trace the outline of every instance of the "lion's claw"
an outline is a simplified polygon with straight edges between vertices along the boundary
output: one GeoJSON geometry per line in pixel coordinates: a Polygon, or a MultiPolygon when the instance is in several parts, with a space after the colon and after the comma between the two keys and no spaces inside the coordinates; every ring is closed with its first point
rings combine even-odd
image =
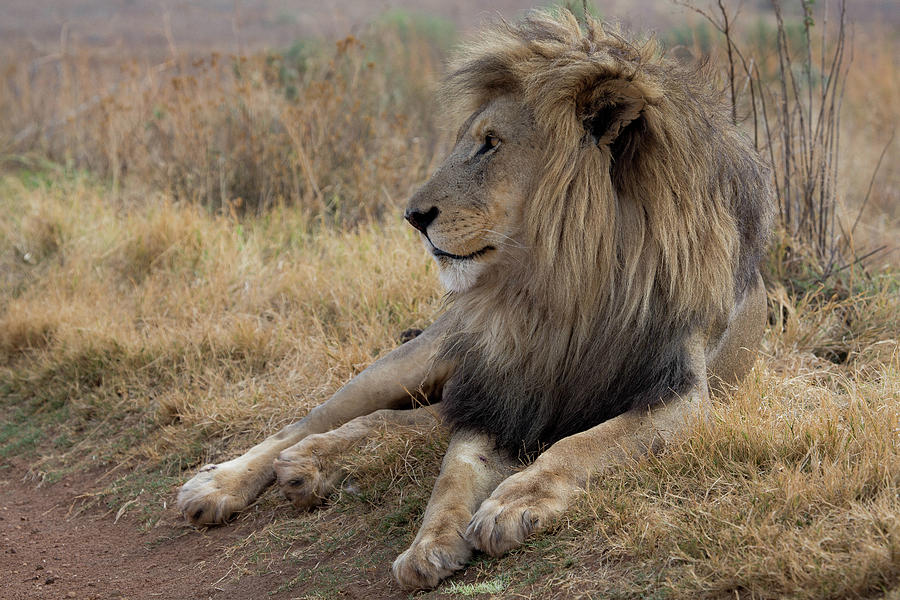
{"type": "Polygon", "coordinates": [[[473,517],[466,531],[466,539],[476,548],[493,556],[498,556],[521,544],[533,528],[525,527],[524,512],[513,509],[506,509],[490,499],[485,501],[473,517]],[[518,511],[520,518],[515,518],[518,511]]]}
{"type": "Polygon", "coordinates": [[[525,471],[511,477],[499,486],[491,496],[483,502],[469,523],[465,536],[473,547],[493,556],[499,556],[520,545],[530,535],[546,527],[554,517],[562,512],[566,505],[565,494],[555,494],[552,490],[534,491],[542,489],[529,482],[532,475],[525,471]]]}

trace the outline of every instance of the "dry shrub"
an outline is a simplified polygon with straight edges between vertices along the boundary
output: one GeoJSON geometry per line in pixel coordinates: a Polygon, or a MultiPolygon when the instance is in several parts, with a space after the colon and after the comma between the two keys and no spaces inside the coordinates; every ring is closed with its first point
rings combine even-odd
{"type": "MultiPolygon", "coordinates": [[[[34,270],[33,267],[53,257],[62,260],[58,254],[64,243],[67,233],[67,215],[59,207],[45,204],[27,205],[19,205],[9,202],[10,198],[21,192],[25,186],[22,181],[5,181],[0,184],[0,209],[7,211],[4,219],[0,220],[0,285],[9,295],[0,298],[0,308],[9,299],[16,296],[16,292],[34,270]]],[[[38,188],[37,193],[43,193],[38,188]]]]}
{"type": "Polygon", "coordinates": [[[846,96],[843,107],[844,123],[841,133],[841,144],[846,150],[840,157],[840,179],[843,197],[847,200],[848,221],[855,225],[852,241],[857,252],[862,253],[867,249],[885,247],[885,252],[869,261],[876,265],[897,264],[900,258],[897,248],[897,227],[900,218],[900,150],[900,71],[894,65],[900,41],[888,24],[880,25],[866,25],[864,34],[857,26],[852,65],[848,74],[846,96]],[[873,176],[873,170],[880,158],[881,162],[879,172],[873,176]],[[863,209],[854,200],[860,201],[867,198],[868,202],[863,209]],[[862,101],[855,101],[858,94],[862,101]]]}
{"type": "Polygon", "coordinates": [[[381,215],[409,192],[410,185],[423,179],[434,153],[435,133],[430,106],[430,89],[440,69],[440,57],[426,31],[388,21],[372,26],[359,37],[348,36],[329,50],[304,51],[303,47],[283,55],[178,57],[150,68],[126,57],[117,59],[95,50],[68,51],[49,65],[24,54],[6,64],[0,98],[0,148],[4,139],[16,152],[35,151],[70,166],[85,168],[110,178],[114,189],[131,180],[168,192],[174,199],[196,202],[225,213],[264,210],[281,203],[298,205],[310,215],[352,224],[381,215]]]}
{"type": "Polygon", "coordinates": [[[804,289],[811,279],[824,282],[853,265],[868,262],[885,250],[896,250],[885,234],[893,228],[888,220],[895,217],[900,180],[889,158],[900,142],[894,134],[900,116],[895,99],[898,92],[895,70],[888,66],[897,50],[897,39],[877,24],[865,24],[867,35],[859,35],[845,15],[845,0],[820,2],[771,0],[756,14],[741,10],[741,3],[721,0],[711,9],[687,0],[674,0],[702,16],[709,27],[699,29],[708,44],[711,28],[722,35],[717,62],[722,65],[723,79],[735,122],[743,122],[761,154],[771,162],[778,214],[778,236],[770,262],[774,279],[804,289]]]}
{"type": "Polygon", "coordinates": [[[771,326],[779,335],[774,340],[782,360],[790,360],[792,353],[810,353],[825,361],[846,367],[856,369],[883,364],[890,359],[891,344],[898,344],[896,321],[900,308],[896,274],[890,270],[871,276],[859,269],[852,269],[845,272],[846,277],[835,280],[831,286],[819,284],[802,293],[790,292],[782,285],[773,283],[769,290],[771,326]]]}
{"type": "Polygon", "coordinates": [[[63,224],[56,216],[45,214],[32,214],[25,217],[22,225],[23,249],[23,259],[27,262],[38,262],[54,254],[61,247],[63,239],[63,224]]]}

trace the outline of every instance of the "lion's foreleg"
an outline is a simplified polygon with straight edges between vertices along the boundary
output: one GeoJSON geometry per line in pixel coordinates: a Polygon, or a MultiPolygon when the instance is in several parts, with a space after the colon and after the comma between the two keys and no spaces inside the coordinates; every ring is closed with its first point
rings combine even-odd
{"type": "Polygon", "coordinates": [[[223,463],[206,465],[180,489],[178,496],[178,507],[187,519],[197,525],[220,523],[252,502],[275,478],[273,462],[281,451],[294,445],[310,434],[326,432],[355,418],[382,409],[409,406],[419,390],[427,395],[442,385],[449,372],[449,366],[435,361],[441,338],[447,327],[445,319],[439,319],[423,333],[374,363],[335,393],[329,400],[313,409],[301,420],[285,427],[239,457],[223,463]]]}
{"type": "Polygon", "coordinates": [[[321,503],[340,481],[343,475],[342,458],[347,451],[359,445],[372,434],[388,426],[411,427],[440,423],[439,404],[408,410],[398,410],[384,409],[356,418],[333,430],[323,433],[309,435],[298,443],[282,451],[274,462],[275,473],[280,487],[285,496],[299,509],[308,509],[321,503]]]}
{"type": "Polygon", "coordinates": [[[457,432],[452,437],[424,515],[422,524],[411,546],[394,561],[391,571],[399,584],[408,589],[427,589],[435,587],[440,581],[463,567],[471,556],[472,546],[464,537],[465,529],[476,509],[498,484],[511,473],[516,463],[497,451],[493,440],[487,436],[470,432],[457,432]]]}
{"type": "Polygon", "coordinates": [[[585,489],[589,480],[633,458],[661,448],[697,421],[705,412],[709,400],[705,376],[699,375],[696,387],[682,397],[674,396],[648,409],[630,411],[585,431],[560,440],[545,451],[527,468],[505,479],[481,505],[467,528],[466,537],[478,549],[495,556],[521,544],[528,535],[544,528],[563,512],[585,489]]]}

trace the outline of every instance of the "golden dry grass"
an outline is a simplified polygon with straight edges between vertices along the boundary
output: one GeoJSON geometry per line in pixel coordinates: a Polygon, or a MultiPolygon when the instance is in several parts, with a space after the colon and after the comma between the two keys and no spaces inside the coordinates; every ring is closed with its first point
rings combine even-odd
{"type": "Polygon", "coordinates": [[[316,228],[297,211],[276,210],[255,221],[239,224],[222,217],[212,217],[194,205],[176,205],[160,196],[131,209],[109,203],[100,188],[87,177],[46,182],[30,189],[14,176],[2,179],[3,243],[18,250],[6,257],[7,292],[0,302],[0,352],[11,393],[24,400],[59,399],[75,414],[91,410],[96,399],[126,393],[129,405],[123,411],[155,411],[161,437],[176,436],[167,428],[223,433],[272,427],[302,414],[383,351],[396,345],[399,324],[424,326],[436,313],[440,300],[431,268],[413,236],[398,224],[364,226],[351,233],[316,228]],[[49,252],[46,230],[59,231],[59,243],[49,252]]]}
{"type": "MultiPolygon", "coordinates": [[[[0,86],[0,139],[10,141],[26,122],[48,123],[86,103],[93,89],[116,89],[90,109],[3,152],[7,171],[0,181],[0,457],[23,453],[47,479],[71,469],[103,468],[99,496],[116,509],[129,500],[148,525],[160,517],[160,506],[197,465],[231,456],[322,401],[372,360],[395,346],[401,330],[427,325],[441,309],[434,266],[398,215],[404,194],[426,175],[444,139],[429,108],[426,89],[439,70],[440,53],[423,40],[393,33],[375,46],[355,38],[307,57],[309,69],[286,77],[275,57],[181,63],[147,84],[147,68],[84,55],[66,57],[59,80],[30,77],[20,63],[5,64],[8,86],[0,86]]],[[[596,482],[589,495],[553,529],[501,560],[477,559],[463,579],[485,586],[440,589],[425,596],[463,596],[481,588],[499,596],[639,598],[799,598],[896,597],[900,578],[900,284],[895,255],[880,255],[877,269],[849,269],[822,285],[805,265],[783,265],[779,239],[768,264],[771,322],[761,357],[748,381],[715,405],[714,417],[680,445],[596,482]]],[[[270,508],[276,519],[231,550],[229,559],[250,569],[286,556],[298,575],[285,584],[299,595],[324,596],[359,582],[365,570],[382,571],[413,537],[447,440],[443,431],[385,432],[348,458],[349,486],[322,511],[296,516],[270,491],[255,509],[270,508]]],[[[884,33],[857,53],[845,99],[843,185],[850,221],[888,132],[878,124],[900,120],[900,84],[891,62],[897,40],[884,33]]],[[[900,171],[888,160],[876,179],[869,208],[855,236],[860,249],[897,239],[900,171]]]]}
{"type": "MultiPolygon", "coordinates": [[[[316,227],[298,212],[286,209],[238,222],[157,197],[135,206],[115,205],[91,177],[49,174],[35,184],[15,175],[2,178],[3,244],[18,250],[5,256],[0,345],[5,410],[20,427],[3,438],[5,453],[21,451],[27,423],[37,423],[51,440],[31,440],[41,450],[35,468],[48,474],[98,464],[113,473],[101,483],[114,506],[150,489],[139,497],[150,520],[184,474],[204,461],[223,459],[298,416],[395,344],[402,328],[425,325],[439,311],[440,297],[433,267],[412,235],[398,222],[343,232],[316,227]]],[[[900,353],[897,348],[900,277],[886,273],[858,282],[845,281],[847,292],[826,300],[819,289],[797,299],[776,288],[771,295],[773,322],[757,369],[731,397],[717,404],[714,419],[681,445],[599,482],[579,508],[553,531],[500,561],[481,561],[472,572],[484,580],[507,572],[511,591],[570,596],[589,588],[603,597],[734,597],[867,597],[900,581],[900,353]]],[[[420,435],[390,431],[347,460],[358,493],[344,496],[328,509],[342,515],[335,523],[322,516],[293,516],[285,506],[281,518],[234,550],[239,557],[294,548],[298,565],[328,544],[365,544],[384,564],[410,540],[436,473],[445,437],[438,431],[420,435]],[[340,537],[353,524],[362,539],[340,537]]],[[[328,582],[299,568],[298,587],[313,589],[328,582]]],[[[331,566],[350,581],[359,574],[354,561],[331,566]]],[[[264,500],[271,505],[280,502],[273,491],[264,500]]]]}
{"type": "Polygon", "coordinates": [[[115,191],[135,183],[166,192],[175,199],[196,202],[223,212],[261,211],[285,203],[301,207],[310,215],[343,225],[379,218],[425,176],[439,139],[435,129],[430,91],[441,69],[440,51],[425,34],[403,18],[366,29],[362,37],[348,36],[333,44],[301,42],[284,54],[180,56],[152,65],[90,48],[69,51],[46,64],[30,51],[11,49],[0,74],[0,158],[13,158],[25,151],[41,154],[69,167],[88,169],[107,178],[115,191]]]}

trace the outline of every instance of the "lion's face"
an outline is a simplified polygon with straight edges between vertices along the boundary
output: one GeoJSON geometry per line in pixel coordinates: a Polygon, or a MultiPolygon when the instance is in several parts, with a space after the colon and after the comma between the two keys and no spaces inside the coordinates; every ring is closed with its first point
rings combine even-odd
{"type": "Polygon", "coordinates": [[[450,291],[461,292],[471,288],[481,276],[514,253],[524,251],[521,236],[522,211],[538,172],[541,146],[532,113],[526,105],[511,96],[505,96],[494,100],[472,115],[461,128],[452,152],[429,180],[410,198],[405,217],[421,234],[426,247],[439,265],[441,282],[450,291]]]}

